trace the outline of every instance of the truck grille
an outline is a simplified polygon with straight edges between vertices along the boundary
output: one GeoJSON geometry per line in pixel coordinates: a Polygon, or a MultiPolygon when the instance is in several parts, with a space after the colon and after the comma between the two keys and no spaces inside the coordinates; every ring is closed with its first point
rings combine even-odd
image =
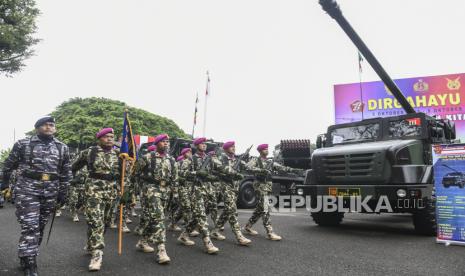
{"type": "Polygon", "coordinates": [[[325,174],[328,177],[339,177],[362,176],[369,176],[373,174],[375,170],[375,161],[376,153],[363,153],[361,154],[338,155],[330,156],[326,156],[322,157],[325,174]]]}

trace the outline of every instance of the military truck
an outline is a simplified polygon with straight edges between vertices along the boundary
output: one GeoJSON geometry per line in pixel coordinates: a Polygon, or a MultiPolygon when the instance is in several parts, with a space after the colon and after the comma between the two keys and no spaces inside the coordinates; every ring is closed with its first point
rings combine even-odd
{"type": "MultiPolygon", "coordinates": [[[[455,138],[455,126],[451,121],[438,119],[415,111],[372,53],[345,18],[335,0],[319,0],[321,6],[342,28],[382,80],[405,111],[405,115],[392,117],[367,119],[362,121],[330,126],[325,134],[319,136],[316,143],[318,148],[313,152],[311,163],[313,167],[306,172],[305,183],[296,187],[302,194],[310,196],[313,208],[321,196],[333,196],[343,207],[348,207],[351,197],[370,198],[368,205],[373,210],[381,198],[388,199],[394,213],[412,213],[415,230],[420,234],[432,235],[436,234],[435,201],[432,155],[432,145],[451,143],[455,138]]],[[[319,209],[311,213],[313,219],[319,226],[337,226],[343,221],[344,213],[339,208],[329,213],[319,209]]]]}
{"type": "Polygon", "coordinates": [[[445,164],[441,165],[451,170],[453,171],[451,172],[446,174],[442,179],[442,184],[444,188],[448,188],[452,186],[456,186],[463,189],[465,186],[465,173],[458,171],[455,169],[445,164]]]}

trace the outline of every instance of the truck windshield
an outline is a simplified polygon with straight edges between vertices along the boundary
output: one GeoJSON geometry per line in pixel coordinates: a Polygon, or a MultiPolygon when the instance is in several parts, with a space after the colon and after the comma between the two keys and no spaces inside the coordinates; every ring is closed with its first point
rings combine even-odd
{"type": "Polygon", "coordinates": [[[354,126],[339,128],[332,130],[330,134],[333,145],[338,144],[349,142],[359,142],[367,140],[375,140],[378,138],[380,130],[380,124],[363,124],[365,125],[354,126]]]}

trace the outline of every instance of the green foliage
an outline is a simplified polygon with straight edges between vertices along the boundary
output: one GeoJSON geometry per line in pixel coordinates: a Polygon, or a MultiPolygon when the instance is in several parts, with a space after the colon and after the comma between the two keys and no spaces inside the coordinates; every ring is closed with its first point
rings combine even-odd
{"type": "Polygon", "coordinates": [[[134,134],[152,136],[162,133],[168,133],[171,137],[182,138],[186,138],[189,136],[182,130],[171,120],[137,108],[128,107],[122,102],[109,99],[92,97],[93,98],[73,98],[61,104],[51,115],[55,117],[57,124],[57,138],[74,148],[84,149],[96,142],[95,135],[97,131],[104,127],[110,127],[114,129],[116,137],[120,137],[122,130],[124,109],[128,108],[129,116],[134,134]]]}
{"type": "Polygon", "coordinates": [[[34,52],[31,47],[37,43],[40,40],[35,38],[33,36],[37,28],[35,23],[36,19],[39,14],[39,10],[35,6],[35,0],[0,0],[0,74],[10,75],[21,70],[24,65],[24,60],[32,56],[34,52]]]}
{"type": "Polygon", "coordinates": [[[0,167],[3,167],[3,164],[9,155],[11,151],[11,149],[6,149],[8,150],[0,150],[0,167]]]}

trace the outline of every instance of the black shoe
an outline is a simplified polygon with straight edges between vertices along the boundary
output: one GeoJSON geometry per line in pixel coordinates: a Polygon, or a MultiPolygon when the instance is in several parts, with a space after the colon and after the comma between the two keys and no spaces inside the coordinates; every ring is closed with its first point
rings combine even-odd
{"type": "Polygon", "coordinates": [[[27,276],[38,276],[37,265],[35,256],[30,256],[32,257],[26,257],[25,260],[25,264],[24,275],[27,276]]]}
{"type": "Polygon", "coordinates": [[[18,258],[20,259],[20,268],[23,272],[25,270],[26,264],[26,258],[28,257],[22,257],[18,258]]]}

